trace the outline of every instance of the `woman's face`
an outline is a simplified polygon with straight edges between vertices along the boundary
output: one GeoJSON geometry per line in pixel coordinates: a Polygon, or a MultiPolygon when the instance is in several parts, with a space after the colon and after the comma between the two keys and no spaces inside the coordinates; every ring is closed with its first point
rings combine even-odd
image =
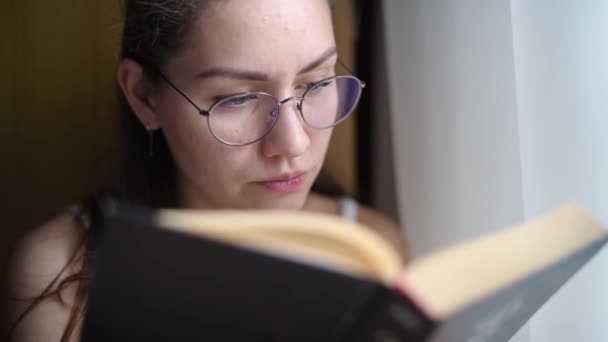
{"type": "MultiPolygon", "coordinates": [[[[330,10],[326,0],[262,0],[252,1],[231,0],[217,2],[205,11],[192,28],[184,48],[168,60],[164,74],[200,108],[207,109],[218,99],[244,91],[261,91],[269,93],[279,100],[302,94],[307,85],[333,75],[337,58],[330,10]]],[[[161,85],[155,95],[157,117],[176,161],[178,172],[178,189],[182,206],[200,208],[265,208],[298,209],[302,207],[312,184],[321,169],[331,134],[331,129],[316,130],[304,124],[293,100],[281,105],[279,118],[272,130],[260,141],[246,146],[228,146],[215,139],[207,126],[207,117],[203,116],[178,92],[166,83],[161,85]]]]}

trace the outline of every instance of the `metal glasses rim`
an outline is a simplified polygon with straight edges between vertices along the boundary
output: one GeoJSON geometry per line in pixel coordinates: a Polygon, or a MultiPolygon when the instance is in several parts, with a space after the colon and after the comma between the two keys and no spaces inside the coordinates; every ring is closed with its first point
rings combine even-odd
{"type": "Polygon", "coordinates": [[[222,99],[215,102],[211,106],[208,110],[201,110],[197,105],[196,107],[201,115],[209,116],[211,112],[217,105],[222,103],[233,98],[250,94],[256,94],[268,96],[274,99],[278,104],[282,104],[290,101],[295,99],[301,102],[304,100],[309,91],[313,89],[315,85],[319,84],[328,80],[332,80],[342,78],[347,78],[355,80],[358,82],[361,88],[365,88],[366,84],[360,79],[353,75],[337,75],[326,78],[314,83],[310,88],[306,90],[302,96],[293,96],[280,100],[270,93],[262,91],[247,91],[234,94],[222,99]]]}
{"type": "Polygon", "coordinates": [[[295,99],[299,101],[297,107],[301,118],[307,126],[319,130],[328,129],[334,127],[346,119],[354,110],[355,106],[339,120],[329,126],[322,127],[318,127],[310,124],[304,117],[302,108],[302,104],[308,92],[312,90],[314,86],[328,80],[332,80],[342,78],[348,78],[357,81],[360,87],[359,93],[355,102],[358,103],[362,94],[362,89],[366,87],[366,83],[354,75],[337,75],[326,78],[316,82],[304,92],[303,96],[292,96],[279,101],[275,96],[267,92],[255,91],[244,92],[238,93],[217,101],[207,110],[202,109],[194,102],[159,70],[157,71],[163,80],[164,80],[193,106],[194,106],[200,115],[207,117],[208,128],[215,139],[224,144],[230,146],[246,146],[257,142],[263,139],[274,127],[278,121],[278,117],[280,114],[280,105],[295,99]],[[259,94],[271,97],[277,102],[277,118],[265,133],[260,137],[250,142],[242,143],[232,143],[217,136],[210,124],[210,115],[212,110],[219,104],[231,98],[245,95],[246,94],[259,94]]]}
{"type": "Polygon", "coordinates": [[[275,96],[269,93],[260,91],[251,91],[238,93],[225,98],[213,104],[206,113],[208,128],[214,137],[223,144],[230,146],[244,146],[256,143],[266,137],[278,122],[280,114],[280,105],[293,100],[297,100],[297,107],[300,117],[306,125],[314,129],[321,130],[328,129],[336,126],[349,117],[354,110],[356,106],[352,108],[337,121],[328,126],[315,126],[308,122],[304,116],[302,108],[302,104],[305,99],[307,93],[312,90],[314,86],[325,81],[343,78],[353,79],[359,83],[360,88],[355,103],[358,103],[361,97],[362,93],[361,89],[365,88],[365,83],[357,77],[353,75],[336,75],[316,82],[313,86],[306,90],[302,96],[294,96],[288,97],[282,100],[278,100],[275,96]],[[245,143],[234,143],[226,140],[218,136],[211,125],[211,113],[214,107],[219,104],[232,98],[246,95],[248,94],[256,94],[268,96],[276,101],[277,105],[277,117],[265,132],[260,137],[245,143]]]}

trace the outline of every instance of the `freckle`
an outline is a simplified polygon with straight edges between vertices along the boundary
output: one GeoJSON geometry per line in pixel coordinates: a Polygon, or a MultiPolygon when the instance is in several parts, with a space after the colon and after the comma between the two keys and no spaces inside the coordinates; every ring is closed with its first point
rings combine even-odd
{"type": "Polygon", "coordinates": [[[292,23],[285,23],[283,26],[283,30],[286,31],[292,31],[294,30],[294,26],[296,26],[292,23]]]}

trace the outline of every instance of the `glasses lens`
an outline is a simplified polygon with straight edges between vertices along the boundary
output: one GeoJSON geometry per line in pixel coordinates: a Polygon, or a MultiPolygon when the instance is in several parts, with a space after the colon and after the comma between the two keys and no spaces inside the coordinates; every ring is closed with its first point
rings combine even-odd
{"type": "Polygon", "coordinates": [[[208,121],[211,132],[220,140],[227,144],[234,145],[244,145],[257,141],[268,133],[272,128],[276,122],[278,115],[278,105],[276,100],[271,95],[260,93],[245,93],[232,96],[224,99],[215,104],[210,110],[208,121]]]}
{"type": "Polygon", "coordinates": [[[326,128],[331,127],[344,120],[355,108],[358,103],[362,90],[361,82],[357,78],[350,76],[338,76],[320,82],[316,84],[305,93],[302,105],[302,115],[307,124],[316,128],[326,128]]]}

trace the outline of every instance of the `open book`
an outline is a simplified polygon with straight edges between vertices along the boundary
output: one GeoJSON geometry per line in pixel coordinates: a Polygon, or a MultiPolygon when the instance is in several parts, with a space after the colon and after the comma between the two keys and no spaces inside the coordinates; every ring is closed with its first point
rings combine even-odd
{"type": "Polygon", "coordinates": [[[403,267],[398,257],[379,236],[364,227],[332,216],[300,212],[265,212],[150,210],[110,202],[102,223],[94,276],[81,341],[328,341],[371,342],[379,341],[506,342],[560,286],[606,243],[607,232],[583,211],[574,205],[565,206],[537,219],[431,253],[403,267]]]}

